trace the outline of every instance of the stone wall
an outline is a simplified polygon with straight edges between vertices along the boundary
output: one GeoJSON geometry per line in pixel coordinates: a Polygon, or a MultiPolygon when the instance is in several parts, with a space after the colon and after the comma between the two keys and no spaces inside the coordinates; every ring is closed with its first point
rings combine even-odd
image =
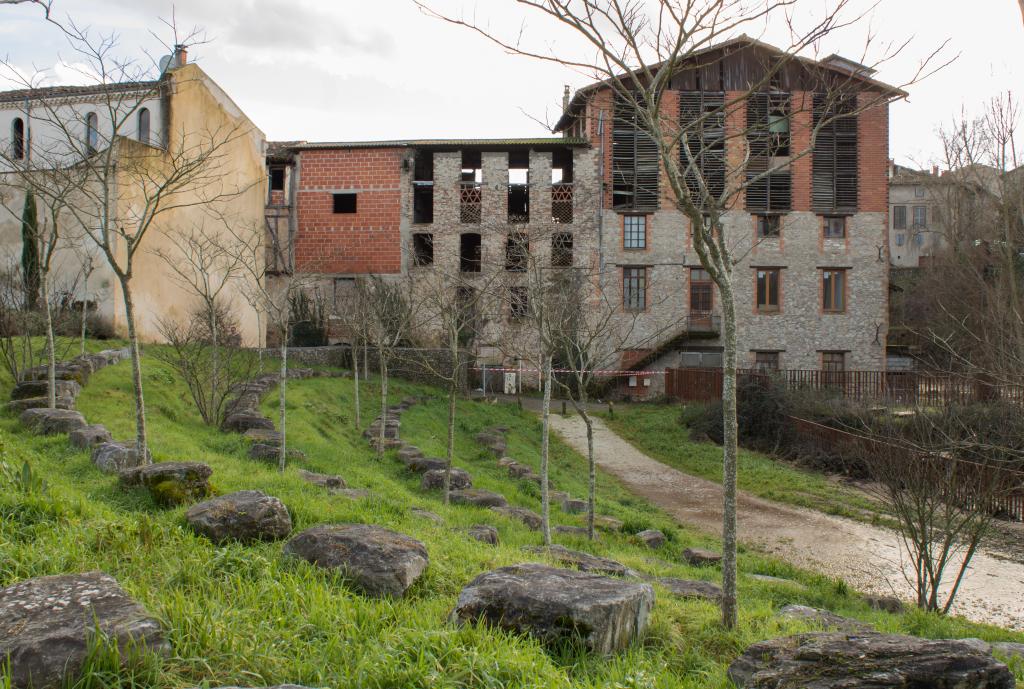
{"type": "MultiPolygon", "coordinates": [[[[443,349],[399,348],[395,353],[389,365],[389,374],[393,377],[436,386],[446,386],[454,368],[450,351],[443,349]]],[[[347,346],[330,346],[326,347],[289,347],[288,352],[289,362],[310,366],[329,366],[343,368],[351,368],[351,348],[347,346]]],[[[469,352],[462,352],[463,360],[469,362],[458,375],[460,390],[467,390],[468,381],[466,367],[475,365],[469,352]]],[[[376,349],[372,347],[369,350],[369,366],[373,372],[379,372],[379,359],[376,349]]],[[[274,350],[266,350],[265,354],[272,358],[278,358],[278,352],[274,350]]]]}

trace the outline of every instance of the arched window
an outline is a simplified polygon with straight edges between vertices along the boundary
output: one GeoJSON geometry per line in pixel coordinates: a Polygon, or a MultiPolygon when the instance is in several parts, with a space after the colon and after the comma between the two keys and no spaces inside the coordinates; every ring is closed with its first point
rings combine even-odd
{"type": "Polygon", "coordinates": [[[141,108],[138,113],[138,140],[147,144],[151,143],[150,138],[151,133],[150,124],[150,111],[146,108],[141,108]]]}
{"type": "Polygon", "coordinates": [[[85,141],[88,154],[96,152],[98,145],[98,118],[95,112],[88,112],[85,118],[86,132],[85,141]]]}
{"type": "Polygon", "coordinates": [[[12,157],[17,160],[22,160],[25,156],[25,128],[23,119],[19,117],[14,119],[12,125],[12,157]]]}

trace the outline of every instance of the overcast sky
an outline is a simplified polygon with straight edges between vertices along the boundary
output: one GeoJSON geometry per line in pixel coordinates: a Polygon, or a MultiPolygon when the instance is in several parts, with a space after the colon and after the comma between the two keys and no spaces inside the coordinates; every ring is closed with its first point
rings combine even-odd
{"type": "MultiPolygon", "coordinates": [[[[195,49],[191,55],[232,97],[271,140],[350,140],[452,137],[510,137],[546,135],[542,121],[553,121],[560,109],[562,85],[583,86],[589,79],[564,67],[509,55],[470,32],[424,15],[410,0],[130,0],[55,0],[55,11],[101,32],[118,31],[123,54],[163,53],[151,30],[164,38],[169,33],[159,21],[175,12],[179,27],[203,26],[211,42],[195,49]]],[[[875,36],[868,54],[878,57],[889,43],[914,38],[903,53],[881,67],[879,78],[892,84],[903,84],[915,71],[919,61],[948,39],[945,59],[960,55],[952,65],[912,88],[909,100],[892,106],[890,152],[901,163],[931,164],[938,155],[934,132],[963,108],[973,112],[1001,90],[1024,94],[1024,32],[1017,0],[882,0],[870,19],[836,34],[815,48],[819,57],[835,52],[860,60],[868,33],[875,36]]],[[[58,32],[40,20],[38,7],[0,5],[0,48],[21,70],[48,69],[55,81],[74,82],[74,74],[60,67],[58,58],[72,57],[58,32]]],[[[432,0],[431,4],[442,11],[469,14],[512,37],[520,32],[531,45],[581,57],[578,44],[565,31],[515,7],[511,0],[432,0]]],[[[780,24],[747,27],[747,33],[780,45],[786,40],[780,24]]],[[[820,10],[827,0],[805,0],[799,19],[820,10]]],[[[874,0],[853,0],[859,8],[874,0]]]]}

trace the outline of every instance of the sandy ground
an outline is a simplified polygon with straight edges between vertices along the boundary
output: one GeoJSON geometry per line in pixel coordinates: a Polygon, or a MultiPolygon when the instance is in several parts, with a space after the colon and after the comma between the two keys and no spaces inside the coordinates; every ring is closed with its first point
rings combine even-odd
{"type": "MultiPolygon", "coordinates": [[[[902,574],[900,540],[894,531],[810,510],[778,504],[740,492],[738,499],[738,535],[742,543],[776,555],[799,567],[839,577],[863,591],[912,599],[912,589],[902,574]]],[[[597,464],[619,478],[631,491],[653,502],[684,524],[721,535],[722,489],[718,484],[680,472],[647,456],[595,419],[595,443],[597,464]]],[[[984,551],[974,557],[952,611],[970,619],[1016,629],[1024,629],[1024,566],[984,551]]],[[[585,427],[579,417],[551,415],[553,429],[580,453],[587,455],[585,427]]]]}

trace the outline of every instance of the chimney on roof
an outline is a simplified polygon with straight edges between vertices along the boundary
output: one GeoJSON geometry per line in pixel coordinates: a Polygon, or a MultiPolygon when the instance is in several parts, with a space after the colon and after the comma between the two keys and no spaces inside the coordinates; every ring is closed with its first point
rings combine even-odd
{"type": "Polygon", "coordinates": [[[932,171],[932,175],[936,177],[940,176],[939,175],[939,166],[937,165],[933,165],[932,171]]]}
{"type": "Polygon", "coordinates": [[[176,44],[174,47],[172,62],[173,67],[181,67],[187,64],[187,46],[180,44],[176,44]]]}
{"type": "Polygon", "coordinates": [[[563,96],[563,113],[568,111],[569,104],[571,99],[570,92],[570,85],[564,85],[563,96]]]}

